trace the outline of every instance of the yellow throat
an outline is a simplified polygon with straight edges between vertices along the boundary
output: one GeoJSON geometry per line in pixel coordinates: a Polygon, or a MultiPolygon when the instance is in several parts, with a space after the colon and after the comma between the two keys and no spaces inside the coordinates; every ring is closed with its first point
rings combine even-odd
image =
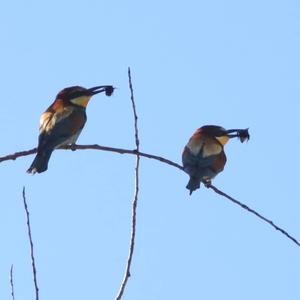
{"type": "Polygon", "coordinates": [[[224,146],[228,141],[229,139],[229,137],[225,135],[225,136],[216,137],[216,138],[221,144],[222,145],[224,146]]]}
{"type": "Polygon", "coordinates": [[[70,100],[73,104],[81,106],[85,108],[87,105],[92,96],[81,96],[77,98],[75,98],[70,100]]]}

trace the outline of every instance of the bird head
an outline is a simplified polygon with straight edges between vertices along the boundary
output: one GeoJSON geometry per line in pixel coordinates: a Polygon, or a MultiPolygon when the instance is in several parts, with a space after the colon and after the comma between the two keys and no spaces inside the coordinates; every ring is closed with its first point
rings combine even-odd
{"type": "Polygon", "coordinates": [[[250,139],[250,135],[249,134],[248,129],[231,129],[227,130],[220,126],[212,125],[207,125],[200,128],[201,133],[207,136],[212,137],[213,137],[218,140],[220,144],[224,146],[229,140],[231,138],[237,137],[239,138],[241,142],[243,142],[250,139]]]}
{"type": "Polygon", "coordinates": [[[111,96],[113,92],[114,88],[113,86],[98,86],[86,89],[86,88],[79,86],[73,86],[64,89],[57,94],[56,99],[61,99],[65,102],[70,103],[74,105],[80,106],[85,108],[93,95],[104,92],[107,96],[111,96]]]}
{"type": "Polygon", "coordinates": [[[206,136],[214,138],[218,140],[220,144],[224,146],[228,141],[229,139],[227,132],[223,127],[214,125],[205,125],[200,128],[201,134],[205,135],[206,136]]]}

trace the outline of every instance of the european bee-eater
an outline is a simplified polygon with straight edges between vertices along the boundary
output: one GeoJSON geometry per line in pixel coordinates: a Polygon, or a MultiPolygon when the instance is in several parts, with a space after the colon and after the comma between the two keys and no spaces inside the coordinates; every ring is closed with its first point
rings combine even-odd
{"type": "Polygon", "coordinates": [[[196,130],[185,147],[182,156],[182,160],[184,171],[191,177],[186,188],[189,189],[191,195],[193,191],[199,188],[201,183],[210,184],[212,178],[213,178],[224,169],[226,162],[226,156],[223,148],[230,138],[238,137],[242,143],[250,138],[248,129],[236,129],[226,130],[220,126],[210,125],[206,125],[196,130]]]}
{"type": "Polygon", "coordinates": [[[93,95],[103,92],[108,96],[112,95],[114,88],[111,86],[99,86],[87,89],[79,86],[73,86],[64,89],[58,93],[55,100],[45,112],[41,116],[40,121],[39,136],[37,154],[33,162],[27,172],[32,174],[39,173],[46,171],[48,167],[48,162],[53,151],[57,148],[75,143],[83,128],[87,120],[86,111],[87,104],[93,95]]]}

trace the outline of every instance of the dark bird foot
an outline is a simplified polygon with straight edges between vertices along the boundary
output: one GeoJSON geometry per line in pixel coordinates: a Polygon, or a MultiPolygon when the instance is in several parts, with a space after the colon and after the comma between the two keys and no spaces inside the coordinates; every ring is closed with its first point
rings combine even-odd
{"type": "Polygon", "coordinates": [[[71,144],[70,147],[71,151],[76,151],[76,144],[71,144]]]}
{"type": "Polygon", "coordinates": [[[211,180],[210,179],[206,179],[202,181],[204,185],[206,188],[210,188],[211,184],[211,180]]]}

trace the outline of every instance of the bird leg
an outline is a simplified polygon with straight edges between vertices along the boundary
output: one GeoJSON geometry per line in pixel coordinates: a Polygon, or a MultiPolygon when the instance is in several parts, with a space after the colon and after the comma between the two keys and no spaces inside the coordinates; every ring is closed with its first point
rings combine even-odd
{"type": "Polygon", "coordinates": [[[73,142],[70,146],[71,151],[76,151],[76,144],[74,143],[73,142]]]}
{"type": "Polygon", "coordinates": [[[203,179],[202,182],[206,188],[210,188],[211,184],[211,179],[207,178],[208,179],[203,179]]]}

